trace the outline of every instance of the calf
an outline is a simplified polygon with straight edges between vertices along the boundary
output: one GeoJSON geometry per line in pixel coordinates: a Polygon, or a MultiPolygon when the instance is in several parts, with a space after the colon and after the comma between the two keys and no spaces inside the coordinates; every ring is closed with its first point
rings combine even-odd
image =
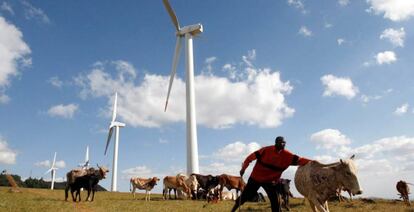
{"type": "Polygon", "coordinates": [[[155,177],[146,179],[140,178],[131,178],[130,181],[130,191],[131,189],[131,185],[133,189],[132,190],[133,197],[135,198],[135,192],[137,188],[141,190],[145,190],[146,191],[145,200],[148,201],[146,200],[150,201],[150,196],[151,192],[150,191],[152,190],[159,180],[159,178],[155,177]]]}
{"type": "MultiPolygon", "coordinates": [[[[196,178],[196,179],[198,183],[198,188],[197,193],[201,193],[203,192],[199,190],[201,189],[205,192],[203,193],[208,193],[211,189],[215,188],[219,183],[219,181],[218,176],[206,175],[194,174],[194,173],[190,175],[193,176],[196,178]]],[[[199,199],[199,195],[197,195],[198,200],[199,199]]]]}
{"type": "Polygon", "coordinates": [[[290,183],[291,181],[292,180],[280,178],[276,186],[278,194],[280,195],[282,201],[281,202],[282,206],[288,210],[288,211],[290,210],[289,205],[289,197],[293,197],[292,193],[290,191],[290,183]]]}
{"type": "Polygon", "coordinates": [[[185,193],[187,193],[188,197],[192,197],[191,196],[190,188],[185,184],[185,177],[180,175],[174,176],[168,176],[164,177],[163,182],[163,198],[164,200],[167,199],[167,191],[168,193],[169,199],[171,199],[171,195],[170,194],[171,189],[174,189],[175,199],[177,198],[176,190],[180,188],[184,190],[185,193]]]}
{"type": "Polygon", "coordinates": [[[236,189],[236,197],[239,191],[243,192],[244,188],[246,185],[243,179],[239,176],[233,176],[225,174],[221,174],[223,175],[218,176],[220,188],[219,192],[220,196],[220,199],[223,200],[222,193],[222,192],[225,186],[229,191],[232,189],[236,189]]]}
{"type": "Polygon", "coordinates": [[[408,183],[404,181],[401,180],[397,182],[396,187],[396,188],[400,195],[400,198],[402,198],[404,202],[408,205],[410,205],[409,196],[409,190],[408,183]]]}

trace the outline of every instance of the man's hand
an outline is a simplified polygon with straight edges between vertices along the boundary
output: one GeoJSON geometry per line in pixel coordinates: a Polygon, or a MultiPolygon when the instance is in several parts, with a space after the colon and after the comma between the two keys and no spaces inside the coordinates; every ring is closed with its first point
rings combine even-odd
{"type": "Polygon", "coordinates": [[[241,169],[240,172],[240,176],[243,176],[245,171],[246,170],[241,169]]]}

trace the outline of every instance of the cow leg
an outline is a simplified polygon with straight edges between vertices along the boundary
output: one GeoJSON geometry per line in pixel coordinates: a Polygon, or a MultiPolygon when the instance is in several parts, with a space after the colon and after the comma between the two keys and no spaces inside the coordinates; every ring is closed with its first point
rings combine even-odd
{"type": "Polygon", "coordinates": [[[177,189],[173,189],[174,190],[174,194],[176,200],[177,198],[177,189]]]}
{"type": "Polygon", "coordinates": [[[136,199],[136,195],[135,194],[136,188],[134,184],[132,190],[133,198],[136,199]]]}
{"type": "Polygon", "coordinates": [[[312,202],[314,205],[314,207],[318,210],[316,211],[323,212],[329,212],[329,210],[326,210],[324,206],[325,205],[322,205],[315,197],[313,198],[309,198],[310,202],[311,200],[312,202]]]}
{"type": "Polygon", "coordinates": [[[329,201],[325,201],[324,206],[324,208],[327,210],[325,211],[329,211],[328,202],[329,201]]]}
{"type": "Polygon", "coordinates": [[[313,212],[317,212],[316,208],[312,201],[309,199],[308,199],[310,206],[313,212]]]}
{"type": "Polygon", "coordinates": [[[67,201],[68,195],[69,185],[67,184],[65,188],[65,201],[67,201]]]}

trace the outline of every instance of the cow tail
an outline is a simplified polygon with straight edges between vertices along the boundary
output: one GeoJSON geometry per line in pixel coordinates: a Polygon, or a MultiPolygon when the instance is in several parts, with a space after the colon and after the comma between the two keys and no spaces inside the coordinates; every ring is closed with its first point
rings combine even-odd
{"type": "Polygon", "coordinates": [[[132,180],[130,180],[130,185],[129,183],[130,191],[131,193],[132,189],[131,187],[132,185],[132,180]]]}

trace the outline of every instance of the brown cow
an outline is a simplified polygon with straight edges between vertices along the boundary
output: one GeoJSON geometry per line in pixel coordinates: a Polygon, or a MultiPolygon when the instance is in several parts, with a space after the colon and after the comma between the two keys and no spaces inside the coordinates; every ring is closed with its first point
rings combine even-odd
{"type": "Polygon", "coordinates": [[[225,186],[229,191],[232,189],[236,189],[236,198],[239,190],[240,191],[243,192],[244,188],[246,185],[246,184],[243,179],[239,176],[233,176],[225,174],[223,174],[219,176],[218,175],[220,188],[219,192],[220,196],[220,200],[223,200],[222,193],[222,192],[225,186]]]}
{"type": "Polygon", "coordinates": [[[131,191],[131,186],[133,187],[132,190],[133,197],[135,198],[135,192],[137,188],[141,190],[146,190],[145,201],[150,201],[150,197],[151,191],[160,179],[156,177],[152,177],[154,178],[143,179],[145,178],[131,178],[130,181],[130,189],[131,191]]]}
{"type": "Polygon", "coordinates": [[[168,199],[171,199],[171,197],[170,193],[171,189],[174,189],[175,199],[177,199],[177,197],[176,190],[180,188],[183,189],[184,192],[187,193],[187,198],[189,198],[191,197],[191,193],[190,188],[186,185],[185,180],[186,180],[185,176],[179,174],[176,176],[168,176],[164,177],[163,182],[163,198],[164,200],[167,199],[167,192],[169,197],[168,199]]]}
{"type": "Polygon", "coordinates": [[[397,182],[396,187],[397,190],[400,194],[400,198],[402,198],[405,203],[409,205],[410,205],[409,196],[409,190],[408,183],[402,180],[401,180],[397,182]]]}
{"type": "Polygon", "coordinates": [[[353,195],[361,194],[362,192],[361,188],[360,188],[357,176],[357,170],[353,161],[354,157],[353,155],[350,159],[344,160],[341,159],[340,162],[329,164],[322,164],[316,161],[312,161],[303,166],[300,166],[297,170],[295,176],[295,184],[298,191],[301,194],[309,200],[312,211],[329,212],[328,204],[327,200],[331,197],[336,195],[337,188],[341,186],[350,190],[353,195]]]}

